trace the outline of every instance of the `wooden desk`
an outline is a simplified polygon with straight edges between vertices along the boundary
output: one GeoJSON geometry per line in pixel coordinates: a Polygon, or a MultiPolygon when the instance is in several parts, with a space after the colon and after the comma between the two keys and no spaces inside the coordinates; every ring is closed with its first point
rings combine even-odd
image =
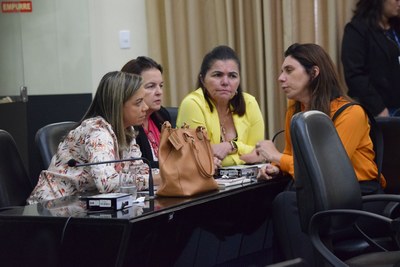
{"type": "Polygon", "coordinates": [[[225,189],[190,198],[165,198],[157,197],[140,205],[136,205],[124,211],[91,213],[82,208],[84,202],[77,197],[70,197],[47,202],[43,204],[33,205],[6,210],[0,213],[0,256],[2,267],[6,263],[12,266],[22,266],[34,262],[40,262],[44,266],[212,266],[240,259],[254,261],[258,252],[266,264],[273,262],[273,253],[271,223],[271,201],[288,183],[287,177],[263,182],[256,182],[241,186],[229,187],[225,189]]]}

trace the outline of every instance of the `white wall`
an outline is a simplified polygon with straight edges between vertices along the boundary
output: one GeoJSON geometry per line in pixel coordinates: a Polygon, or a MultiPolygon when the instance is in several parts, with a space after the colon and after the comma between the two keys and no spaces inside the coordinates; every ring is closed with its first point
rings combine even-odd
{"type": "Polygon", "coordinates": [[[92,75],[93,90],[95,91],[102,76],[109,71],[120,70],[125,63],[138,56],[148,54],[147,41],[147,30],[146,19],[145,0],[89,0],[90,28],[91,35],[92,75]],[[130,30],[130,37],[131,49],[119,49],[119,30],[130,30]]]}
{"type": "Polygon", "coordinates": [[[19,94],[19,86],[27,85],[29,95],[90,93],[95,91],[102,76],[108,71],[119,70],[129,60],[139,55],[147,55],[147,36],[145,10],[145,0],[32,0],[32,13],[0,13],[0,35],[6,38],[0,38],[0,96],[19,94]],[[119,49],[119,30],[129,30],[131,34],[131,49],[119,49]]]}

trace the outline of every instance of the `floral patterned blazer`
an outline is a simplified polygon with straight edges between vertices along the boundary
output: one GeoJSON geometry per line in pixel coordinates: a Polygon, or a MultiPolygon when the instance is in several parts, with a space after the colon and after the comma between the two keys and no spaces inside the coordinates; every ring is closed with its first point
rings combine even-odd
{"type": "MultiPolygon", "coordinates": [[[[46,200],[53,199],[85,192],[92,191],[103,193],[116,192],[119,187],[119,179],[120,175],[134,174],[139,181],[144,181],[148,180],[149,167],[140,160],[130,162],[103,164],[80,167],[68,167],[68,161],[74,159],[80,163],[90,163],[114,160],[119,159],[117,139],[110,124],[101,117],[94,117],[83,121],[78,127],[70,131],[63,141],[59,144],[57,152],[53,157],[49,167],[40,173],[38,183],[31,194],[27,201],[30,204],[46,200]]],[[[122,158],[126,159],[134,157],[141,157],[141,151],[134,138],[128,148],[122,152],[122,158]]]]}

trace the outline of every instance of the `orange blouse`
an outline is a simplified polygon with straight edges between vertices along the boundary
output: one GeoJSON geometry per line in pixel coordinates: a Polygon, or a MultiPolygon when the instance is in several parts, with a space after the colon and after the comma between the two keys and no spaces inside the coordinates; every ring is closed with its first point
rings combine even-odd
{"type": "MultiPolygon", "coordinates": [[[[375,154],[372,141],[369,135],[370,127],[367,115],[361,106],[357,105],[353,105],[345,109],[337,118],[334,123],[339,136],[350,159],[354,167],[356,175],[359,181],[365,181],[377,179],[378,171],[376,164],[374,160],[375,154]]],[[[294,170],[293,153],[290,132],[290,125],[291,119],[294,114],[294,106],[290,106],[287,111],[286,115],[285,132],[285,147],[280,162],[280,169],[294,177],[294,170]]],[[[340,107],[349,102],[341,97],[331,101],[331,112],[330,117],[332,118],[334,114],[340,107]]],[[[381,184],[383,188],[386,186],[386,182],[382,174],[381,176],[381,184]]]]}

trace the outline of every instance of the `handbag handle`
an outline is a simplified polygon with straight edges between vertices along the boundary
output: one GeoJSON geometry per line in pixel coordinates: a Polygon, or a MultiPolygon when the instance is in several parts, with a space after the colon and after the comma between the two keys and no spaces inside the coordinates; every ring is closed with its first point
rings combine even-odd
{"type": "MultiPolygon", "coordinates": [[[[196,160],[196,164],[202,176],[209,178],[213,177],[214,173],[213,162],[213,158],[211,157],[207,157],[209,158],[209,162],[210,170],[208,171],[206,170],[201,161],[198,154],[199,151],[194,141],[194,137],[190,135],[191,143],[192,147],[192,151],[196,160]]],[[[208,136],[205,132],[205,128],[201,126],[197,126],[196,133],[198,137],[202,142],[206,142],[208,140],[208,136]]],[[[207,151],[207,155],[213,155],[212,151],[211,150],[211,146],[206,143],[203,144],[206,146],[207,151]]]]}

